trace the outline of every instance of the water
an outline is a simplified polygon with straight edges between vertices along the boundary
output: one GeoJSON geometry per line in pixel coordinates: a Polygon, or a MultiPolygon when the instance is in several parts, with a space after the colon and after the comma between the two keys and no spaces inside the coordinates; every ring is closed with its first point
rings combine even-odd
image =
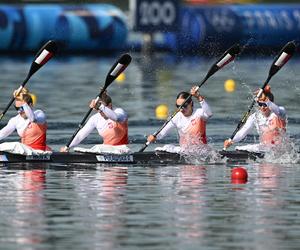
{"type": "MultiPolygon", "coordinates": [[[[61,249],[69,247],[73,249],[298,249],[300,243],[299,190],[300,163],[268,163],[263,161],[244,164],[249,176],[247,184],[231,184],[231,169],[236,164],[218,163],[173,166],[81,165],[75,165],[70,168],[58,164],[14,165],[3,166],[0,170],[0,197],[1,201],[0,218],[0,249],[61,249]]],[[[169,55],[157,55],[155,59],[134,54],[132,63],[126,71],[126,79],[122,84],[114,83],[108,89],[114,105],[123,107],[129,114],[129,133],[132,150],[138,150],[145,141],[145,135],[155,132],[164,123],[155,119],[154,109],[158,104],[167,103],[173,112],[177,92],[190,89],[193,84],[201,81],[215,59],[195,57],[179,58],[169,55]]],[[[116,57],[66,57],[62,55],[51,61],[32,77],[27,87],[38,96],[38,107],[46,111],[49,125],[48,144],[57,150],[66,143],[87,111],[89,100],[94,97],[104,82],[107,73],[116,57]]],[[[238,121],[246,110],[252,91],[261,86],[266,77],[273,58],[269,57],[239,58],[234,64],[219,71],[202,86],[201,91],[213,109],[214,115],[208,123],[207,132],[211,146],[216,149],[221,149],[223,140],[231,135],[238,121]],[[236,79],[237,89],[232,93],[225,92],[223,85],[228,78],[236,79]]],[[[271,86],[277,103],[286,107],[289,116],[288,133],[299,148],[299,125],[300,121],[299,104],[300,87],[298,72],[299,58],[294,58],[271,79],[271,86]]],[[[11,93],[25,77],[33,58],[13,58],[1,57],[1,72],[0,108],[5,106],[11,93]]],[[[97,134],[93,133],[83,143],[90,144],[100,143],[97,134]]],[[[178,137],[173,133],[161,143],[175,143],[178,137]]],[[[12,108],[3,119],[2,125],[16,113],[12,108]]],[[[245,142],[252,142],[257,139],[254,132],[245,142]]],[[[14,133],[6,141],[15,141],[19,138],[14,133]]],[[[149,150],[160,144],[149,145],[149,150]]]]}

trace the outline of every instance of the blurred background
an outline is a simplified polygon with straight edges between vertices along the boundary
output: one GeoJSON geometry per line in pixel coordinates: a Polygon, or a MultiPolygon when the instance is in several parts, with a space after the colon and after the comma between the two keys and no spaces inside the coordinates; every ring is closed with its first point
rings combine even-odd
{"type": "Polygon", "coordinates": [[[229,1],[181,0],[150,0],[106,1],[0,1],[0,52],[19,52],[34,51],[49,39],[54,39],[61,43],[61,51],[74,53],[93,52],[109,53],[113,51],[140,51],[144,50],[165,51],[170,51],[182,54],[208,53],[208,49],[219,52],[230,45],[237,42],[247,46],[247,48],[262,53],[268,53],[274,49],[278,49],[288,40],[299,40],[300,18],[300,5],[295,1],[229,1]]]}
{"type": "MultiPolygon", "coordinates": [[[[115,5],[125,10],[128,9],[128,4],[130,0],[90,0],[86,1],[82,0],[55,0],[57,1],[51,0],[2,0],[1,3],[75,3],[79,4],[86,3],[110,3],[115,5]]],[[[211,4],[220,3],[220,4],[235,3],[287,3],[292,2],[296,3],[300,1],[294,0],[281,1],[279,0],[182,0],[182,2],[187,3],[211,4]]]]}

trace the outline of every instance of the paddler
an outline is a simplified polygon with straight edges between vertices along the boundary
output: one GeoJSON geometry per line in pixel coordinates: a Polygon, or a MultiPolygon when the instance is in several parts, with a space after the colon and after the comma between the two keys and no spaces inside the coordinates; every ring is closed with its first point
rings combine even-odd
{"type": "Polygon", "coordinates": [[[74,147],[81,143],[96,127],[98,134],[103,138],[103,144],[116,146],[117,145],[124,145],[128,144],[128,117],[126,112],[121,108],[113,108],[111,98],[105,91],[97,103],[95,99],[92,100],[89,106],[98,112],[90,117],[87,122],[74,138],[71,143],[69,147],[63,147],[59,150],[62,152],[68,152],[71,147],[74,147]]]}
{"type": "Polygon", "coordinates": [[[18,114],[9,120],[8,124],[0,130],[0,140],[2,140],[11,134],[16,130],[18,134],[21,138],[21,143],[26,145],[30,147],[35,150],[51,150],[46,144],[46,137],[47,127],[46,116],[44,112],[40,109],[36,110],[33,109],[33,101],[31,96],[29,92],[25,87],[20,90],[16,90],[12,93],[15,99],[14,106],[18,114]]]}
{"type": "Polygon", "coordinates": [[[207,144],[206,129],[206,123],[208,119],[212,116],[212,112],[210,107],[203,96],[200,93],[197,86],[193,86],[190,91],[190,93],[186,92],[181,92],[177,95],[176,102],[176,107],[178,108],[184,103],[187,98],[191,95],[198,101],[201,106],[201,108],[194,109],[194,103],[191,97],[182,108],[172,119],[160,132],[157,136],[149,135],[147,139],[149,143],[163,138],[169,133],[171,129],[176,128],[179,134],[179,143],[181,148],[184,149],[192,145],[196,145],[207,144]]]}
{"type": "Polygon", "coordinates": [[[238,147],[235,149],[243,150],[252,151],[256,152],[268,148],[275,146],[281,143],[284,135],[286,134],[286,112],[284,107],[276,105],[274,102],[274,96],[271,92],[271,89],[269,85],[267,85],[264,90],[261,96],[257,99],[258,110],[251,115],[249,117],[243,127],[237,133],[232,140],[229,139],[224,141],[224,147],[225,149],[229,147],[233,144],[239,142],[244,139],[249,132],[255,127],[259,135],[260,143],[258,144],[246,145],[242,147],[238,147]]]}

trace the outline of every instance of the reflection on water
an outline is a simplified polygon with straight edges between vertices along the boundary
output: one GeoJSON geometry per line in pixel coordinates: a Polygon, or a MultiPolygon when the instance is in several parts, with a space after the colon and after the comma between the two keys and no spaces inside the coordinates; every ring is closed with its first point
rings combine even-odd
{"type": "MultiPolygon", "coordinates": [[[[98,240],[90,243],[96,247],[100,242],[100,246],[106,249],[114,249],[119,244],[117,239],[115,238],[118,231],[124,227],[124,222],[118,215],[123,215],[125,209],[124,204],[126,196],[125,192],[128,178],[127,167],[115,167],[105,168],[105,167],[98,171],[92,176],[88,173],[77,172],[73,174],[73,179],[72,181],[76,187],[75,189],[78,195],[78,199],[83,203],[85,207],[89,208],[89,215],[83,215],[91,217],[88,231],[88,234],[92,233],[93,237],[98,240]],[[77,181],[81,183],[81,186],[76,185],[77,181]]],[[[85,214],[84,210],[82,214],[85,214]]],[[[88,239],[84,239],[86,242],[88,239]]]]}
{"type": "Polygon", "coordinates": [[[46,219],[44,215],[44,203],[45,201],[42,193],[45,187],[46,171],[42,170],[31,170],[29,171],[19,171],[8,177],[9,186],[7,188],[7,197],[3,196],[2,203],[4,206],[3,213],[0,220],[5,220],[6,227],[10,228],[7,236],[8,242],[14,242],[25,247],[33,245],[39,245],[44,241],[44,237],[38,231],[45,227],[46,219]]]}
{"type": "Polygon", "coordinates": [[[260,249],[262,245],[268,249],[282,249],[299,243],[298,237],[300,222],[295,215],[299,208],[297,200],[300,196],[299,180],[300,172],[298,167],[261,163],[246,166],[249,174],[249,181],[245,184],[231,184],[231,172],[229,166],[199,165],[165,166],[146,167],[138,166],[113,166],[107,167],[100,165],[93,170],[48,170],[18,171],[6,170],[0,171],[1,185],[1,196],[2,206],[0,220],[1,225],[2,245],[6,250],[11,243],[34,248],[51,248],[61,246],[78,249],[87,248],[115,249],[154,248],[163,249],[167,246],[173,249],[196,249],[200,245],[204,248],[224,246],[228,248],[238,248],[242,246],[251,249],[260,249]],[[283,240],[284,236],[289,242],[283,240]]]}
{"type": "Polygon", "coordinates": [[[178,197],[176,200],[176,207],[175,211],[176,221],[175,225],[179,232],[178,235],[181,240],[179,241],[185,242],[192,238],[197,239],[203,239],[205,236],[205,232],[204,225],[203,221],[198,219],[203,217],[203,213],[202,210],[205,209],[206,204],[204,195],[202,190],[207,181],[206,168],[201,166],[183,166],[180,170],[178,181],[176,188],[177,193],[178,197]],[[197,220],[194,218],[198,218],[197,220]]]}
{"type": "Polygon", "coordinates": [[[257,228],[256,227],[255,233],[262,234],[269,240],[264,244],[269,249],[282,249],[282,241],[291,241],[288,248],[295,249],[299,243],[298,238],[295,242],[296,237],[292,234],[298,234],[299,223],[298,219],[294,220],[293,211],[293,204],[288,202],[289,199],[282,197],[292,192],[300,192],[295,190],[293,191],[293,184],[288,182],[290,181],[285,178],[293,172],[287,171],[288,166],[266,163],[262,163],[255,166],[255,168],[257,177],[254,182],[255,188],[255,195],[253,198],[253,205],[257,207],[257,212],[253,218],[257,228]],[[289,225],[293,225],[296,226],[287,232],[281,228],[289,225]],[[265,225],[273,225],[268,227],[265,225]]]}

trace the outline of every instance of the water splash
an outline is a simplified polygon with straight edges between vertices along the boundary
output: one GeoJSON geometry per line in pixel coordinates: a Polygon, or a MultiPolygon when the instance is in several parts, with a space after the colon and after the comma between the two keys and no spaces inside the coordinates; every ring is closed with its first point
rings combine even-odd
{"type": "Polygon", "coordinates": [[[283,142],[279,144],[269,148],[265,153],[265,155],[263,160],[264,162],[277,163],[286,163],[284,164],[291,163],[298,163],[300,162],[300,158],[299,149],[296,145],[296,143],[294,139],[288,137],[288,135],[286,135],[282,137],[283,142]]]}
{"type": "Polygon", "coordinates": [[[207,163],[217,163],[224,162],[225,164],[226,160],[222,159],[221,155],[214,149],[210,146],[206,144],[200,144],[198,145],[190,145],[186,147],[182,147],[181,150],[180,154],[185,158],[185,160],[192,164],[207,163]]]}
{"type": "MultiPolygon", "coordinates": [[[[265,155],[263,161],[273,163],[298,163],[300,160],[299,148],[296,145],[296,140],[290,137],[285,131],[285,129],[278,129],[278,135],[274,138],[275,144],[268,145],[264,146],[261,143],[265,155]]],[[[255,125],[257,130],[260,137],[262,137],[264,127],[266,127],[267,121],[268,118],[262,114],[256,105],[255,109],[256,109],[255,115],[256,113],[256,118],[255,125]]],[[[286,117],[286,123],[288,123],[288,119],[286,117]]]]}

